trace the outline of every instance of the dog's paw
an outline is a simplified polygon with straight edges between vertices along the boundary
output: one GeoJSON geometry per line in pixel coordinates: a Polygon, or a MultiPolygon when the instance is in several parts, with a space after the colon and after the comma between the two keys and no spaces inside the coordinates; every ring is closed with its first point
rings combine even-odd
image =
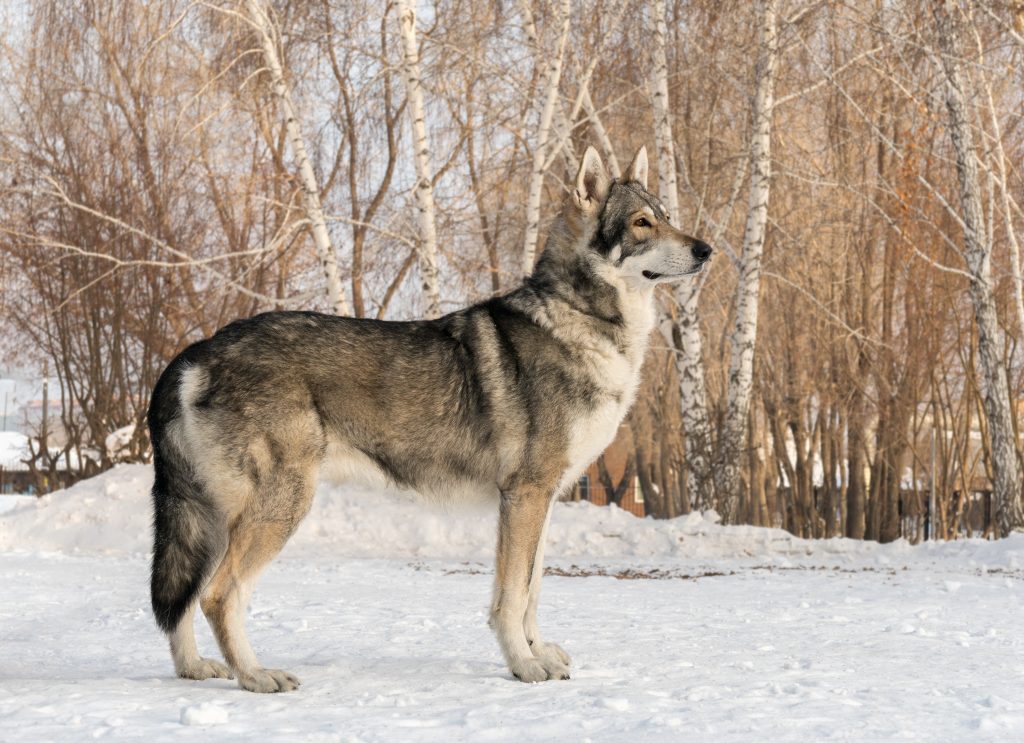
{"type": "Polygon", "coordinates": [[[525,683],[535,683],[545,681],[549,679],[548,672],[540,662],[534,658],[530,658],[508,664],[509,668],[515,678],[525,683]]]}
{"type": "Polygon", "coordinates": [[[230,670],[225,664],[213,659],[200,658],[196,663],[177,671],[179,677],[192,680],[203,680],[214,678],[232,679],[235,677],[230,670]]]}
{"type": "Polygon", "coordinates": [[[258,669],[253,672],[245,675],[239,674],[238,683],[242,689],[258,693],[272,693],[292,691],[298,688],[301,683],[297,677],[284,671],[275,669],[258,669]]]}
{"type": "Polygon", "coordinates": [[[537,684],[544,681],[569,679],[569,671],[568,667],[559,662],[547,663],[534,658],[529,658],[518,662],[509,664],[509,668],[516,679],[526,684],[537,684]]]}
{"type": "Polygon", "coordinates": [[[571,679],[569,667],[565,664],[552,658],[547,658],[539,661],[547,674],[548,679],[553,680],[567,680],[571,679]]]}
{"type": "Polygon", "coordinates": [[[532,652],[538,660],[547,667],[548,663],[557,663],[567,667],[571,666],[571,661],[570,657],[566,651],[556,644],[550,643],[535,642],[531,647],[532,652]]]}

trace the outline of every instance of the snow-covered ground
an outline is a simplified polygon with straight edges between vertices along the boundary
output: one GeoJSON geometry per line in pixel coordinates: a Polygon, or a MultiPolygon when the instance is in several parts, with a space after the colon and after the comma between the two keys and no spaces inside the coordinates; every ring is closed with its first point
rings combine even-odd
{"type": "Polygon", "coordinates": [[[17,494],[13,495],[0,495],[0,514],[35,500],[34,496],[17,494]]]}
{"type": "MultiPolygon", "coordinates": [[[[666,522],[637,519],[621,511],[580,504],[559,504],[553,518],[541,616],[542,628],[573,655],[573,680],[526,686],[510,678],[486,623],[495,524],[493,513],[448,514],[393,495],[323,486],[312,514],[258,586],[249,617],[250,636],[265,663],[295,672],[305,682],[297,693],[269,696],[245,693],[228,681],[189,682],[174,678],[165,644],[151,619],[147,591],[149,535],[148,467],[128,466],[0,515],[0,740],[155,739],[188,736],[198,724],[210,740],[260,735],[270,740],[784,740],[1024,740],[1024,642],[1021,638],[1024,537],[995,542],[884,546],[840,540],[806,542],[776,530],[722,526],[696,515],[666,522]]],[[[198,623],[201,650],[213,654],[215,645],[204,622],[198,623]]]]}

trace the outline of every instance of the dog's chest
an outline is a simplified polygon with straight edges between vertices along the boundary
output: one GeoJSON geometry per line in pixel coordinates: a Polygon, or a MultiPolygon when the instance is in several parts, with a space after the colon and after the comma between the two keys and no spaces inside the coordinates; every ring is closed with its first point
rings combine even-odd
{"type": "Polygon", "coordinates": [[[631,342],[623,351],[607,345],[597,346],[590,356],[595,380],[601,390],[598,400],[574,420],[569,433],[569,467],[563,478],[563,487],[571,485],[614,439],[635,398],[641,377],[641,368],[649,334],[654,322],[653,307],[642,305],[636,308],[637,314],[630,338],[631,342]]]}
{"type": "Polygon", "coordinates": [[[574,422],[570,434],[569,459],[570,465],[563,479],[566,485],[576,480],[579,476],[607,447],[616,437],[619,427],[629,408],[631,400],[619,402],[612,400],[601,404],[574,422]]]}

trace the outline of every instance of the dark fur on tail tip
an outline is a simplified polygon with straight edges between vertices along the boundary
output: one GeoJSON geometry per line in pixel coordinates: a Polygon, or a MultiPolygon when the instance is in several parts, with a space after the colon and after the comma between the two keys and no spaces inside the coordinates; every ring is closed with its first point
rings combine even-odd
{"type": "Polygon", "coordinates": [[[167,427],[179,416],[179,390],[182,364],[172,364],[165,372],[154,389],[148,419],[154,455],[155,478],[152,493],[154,509],[154,549],[151,576],[151,602],[156,621],[165,632],[173,631],[191,604],[196,600],[217,560],[223,552],[226,541],[224,519],[196,480],[184,456],[167,436],[167,427]]]}
{"type": "Polygon", "coordinates": [[[155,483],[153,493],[155,510],[154,527],[155,535],[151,582],[152,607],[158,625],[166,632],[173,631],[190,605],[196,600],[222,550],[223,541],[219,515],[195,493],[179,485],[173,489],[162,489],[155,483]]]}

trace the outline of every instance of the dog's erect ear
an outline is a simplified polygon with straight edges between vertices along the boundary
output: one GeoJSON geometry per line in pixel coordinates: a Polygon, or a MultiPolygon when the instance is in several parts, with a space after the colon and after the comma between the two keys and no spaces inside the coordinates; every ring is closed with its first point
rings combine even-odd
{"type": "Polygon", "coordinates": [[[609,186],[609,180],[600,156],[592,146],[588,146],[584,154],[576,180],[576,186],[572,197],[574,205],[581,211],[588,214],[597,212],[607,195],[609,186]]]}
{"type": "Polygon", "coordinates": [[[648,180],[648,158],[645,146],[641,146],[635,155],[626,172],[624,181],[637,181],[646,191],[648,180]]]}

